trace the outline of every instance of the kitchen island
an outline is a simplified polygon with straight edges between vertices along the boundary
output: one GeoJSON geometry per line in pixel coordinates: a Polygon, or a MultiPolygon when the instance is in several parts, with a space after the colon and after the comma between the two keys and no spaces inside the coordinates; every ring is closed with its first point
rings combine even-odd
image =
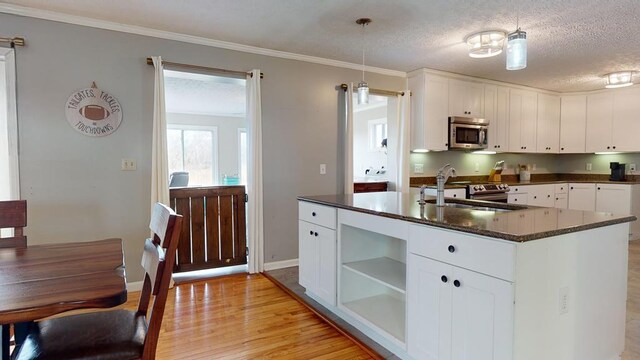
{"type": "Polygon", "coordinates": [[[400,357],[408,359],[618,359],[624,348],[628,234],[629,224],[636,217],[561,209],[529,207],[448,199],[448,206],[438,207],[430,203],[420,206],[415,195],[386,192],[364,194],[299,197],[300,283],[312,298],[400,357]]]}

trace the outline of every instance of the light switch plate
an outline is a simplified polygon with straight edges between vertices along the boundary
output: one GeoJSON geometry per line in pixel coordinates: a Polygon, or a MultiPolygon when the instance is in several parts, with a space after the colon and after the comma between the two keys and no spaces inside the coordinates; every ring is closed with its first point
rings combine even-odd
{"type": "Polygon", "coordinates": [[[586,163],[586,170],[588,171],[592,171],[592,163],[586,163]]]}
{"type": "Polygon", "coordinates": [[[637,170],[636,164],[630,164],[629,167],[629,171],[633,173],[634,172],[637,170]]]}
{"type": "Polygon", "coordinates": [[[326,164],[320,164],[320,173],[321,175],[325,175],[326,173],[326,164]]]}
{"type": "Polygon", "coordinates": [[[137,170],[137,167],[135,159],[122,159],[121,162],[121,170],[124,171],[133,171],[137,170]]]}
{"type": "Polygon", "coordinates": [[[424,164],[414,164],[414,173],[417,174],[423,174],[424,172],[424,164]]]}

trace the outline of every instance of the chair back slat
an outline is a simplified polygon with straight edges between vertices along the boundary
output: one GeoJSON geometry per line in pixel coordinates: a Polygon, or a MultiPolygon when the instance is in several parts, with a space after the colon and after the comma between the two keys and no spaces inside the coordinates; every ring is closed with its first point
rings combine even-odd
{"type": "Polygon", "coordinates": [[[182,217],[166,206],[156,202],[153,209],[149,227],[154,234],[153,239],[147,239],[145,243],[142,261],[142,265],[145,270],[145,277],[138,307],[138,312],[146,315],[153,295],[151,312],[148,317],[148,328],[145,340],[142,359],[154,359],[171,278],[175,259],[177,246],[179,241],[182,222],[182,217]]]}
{"type": "Polygon", "coordinates": [[[7,228],[11,228],[15,231],[13,237],[0,238],[0,248],[21,247],[26,247],[27,239],[23,234],[23,229],[27,224],[27,204],[26,200],[14,200],[10,201],[0,201],[0,229],[7,228]]]}

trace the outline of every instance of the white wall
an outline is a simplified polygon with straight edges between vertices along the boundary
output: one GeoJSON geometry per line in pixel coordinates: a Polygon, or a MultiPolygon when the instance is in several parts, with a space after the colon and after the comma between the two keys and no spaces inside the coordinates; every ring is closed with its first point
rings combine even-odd
{"type": "MultiPolygon", "coordinates": [[[[359,71],[123,33],[0,13],[0,33],[24,36],[28,46],[16,48],[18,114],[22,197],[28,201],[28,225],[26,229],[30,244],[82,241],[119,236],[124,241],[128,281],[142,280],[140,261],[150,215],[151,140],[153,103],[154,69],[144,61],[148,56],[159,55],[168,61],[244,71],[258,68],[266,75],[262,81],[265,262],[298,258],[297,196],[340,193],[344,184],[341,130],[344,119],[344,94],[338,84],[358,81],[362,75],[359,71]],[[89,86],[93,82],[119,99],[123,110],[123,119],[120,128],[110,136],[99,138],[83,136],[72,129],[65,120],[64,104],[72,91],[89,86]],[[120,171],[121,158],[137,159],[137,171],[120,171]],[[319,175],[320,163],[327,164],[327,175],[319,175]]],[[[367,73],[367,81],[372,87],[393,90],[404,89],[405,78],[367,73]]]]}
{"type": "Polygon", "coordinates": [[[239,175],[239,142],[238,129],[246,128],[246,118],[242,117],[220,116],[189,114],[167,113],[167,120],[168,124],[194,125],[205,126],[213,126],[217,127],[218,144],[218,184],[222,184],[222,179],[224,175],[239,175]]]}
{"type": "Polygon", "coordinates": [[[385,152],[369,149],[369,137],[368,128],[370,120],[387,119],[387,106],[385,105],[370,109],[354,112],[353,122],[353,152],[354,180],[365,176],[365,170],[371,167],[378,169],[384,166],[386,169],[388,156],[385,152]]]}

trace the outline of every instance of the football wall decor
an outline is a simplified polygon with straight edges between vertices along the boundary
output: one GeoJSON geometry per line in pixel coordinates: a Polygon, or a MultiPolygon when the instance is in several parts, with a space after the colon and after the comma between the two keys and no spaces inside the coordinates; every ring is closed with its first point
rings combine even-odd
{"type": "Polygon", "coordinates": [[[120,124],[122,119],[122,109],[117,99],[110,94],[97,88],[93,82],[92,87],[83,89],[76,91],[70,95],[66,103],[66,117],[69,124],[77,131],[87,136],[96,137],[106,136],[116,131],[120,124]]]}

